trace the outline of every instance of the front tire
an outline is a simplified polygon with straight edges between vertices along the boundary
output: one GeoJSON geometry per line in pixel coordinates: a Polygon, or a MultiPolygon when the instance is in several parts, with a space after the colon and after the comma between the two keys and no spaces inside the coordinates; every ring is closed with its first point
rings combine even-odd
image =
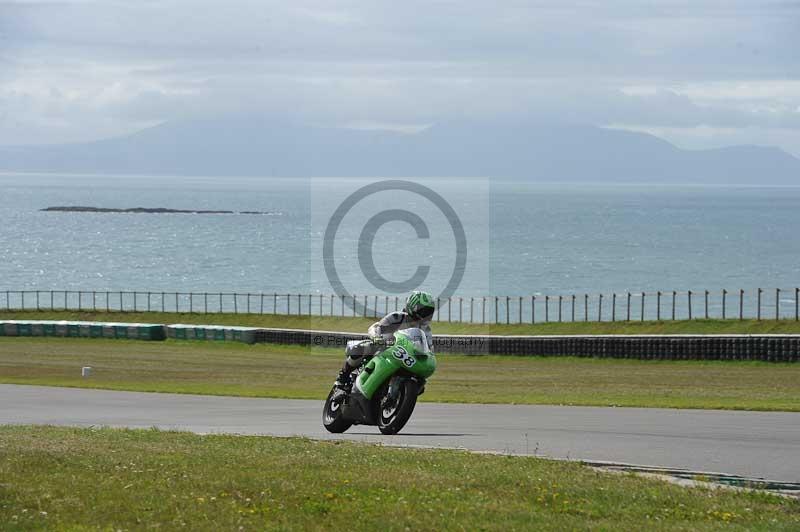
{"type": "Polygon", "coordinates": [[[343,414],[343,402],[347,394],[342,390],[334,386],[326,399],[323,411],[323,425],[330,433],[342,433],[349,429],[353,423],[345,418],[343,414]]]}
{"type": "Polygon", "coordinates": [[[408,421],[415,407],[419,390],[419,386],[416,381],[409,379],[403,379],[398,390],[398,396],[395,401],[390,401],[388,397],[382,397],[380,403],[380,409],[378,417],[378,427],[381,433],[387,435],[397,434],[405,425],[408,421]]]}

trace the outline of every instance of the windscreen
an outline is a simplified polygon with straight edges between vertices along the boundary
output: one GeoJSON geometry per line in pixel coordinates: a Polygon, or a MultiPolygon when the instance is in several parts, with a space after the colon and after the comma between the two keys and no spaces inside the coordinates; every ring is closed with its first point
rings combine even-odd
{"type": "Polygon", "coordinates": [[[429,353],[430,349],[427,338],[427,335],[420,328],[410,328],[398,331],[414,344],[416,350],[421,353],[429,353]]]}

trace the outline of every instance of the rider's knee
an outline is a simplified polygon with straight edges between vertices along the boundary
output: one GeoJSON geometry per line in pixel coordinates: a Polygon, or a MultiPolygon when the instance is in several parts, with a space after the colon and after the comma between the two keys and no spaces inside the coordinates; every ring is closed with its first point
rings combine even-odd
{"type": "Polygon", "coordinates": [[[364,357],[370,355],[368,347],[370,347],[363,342],[359,341],[348,341],[346,348],[346,360],[348,365],[353,368],[360,366],[364,357]]]}

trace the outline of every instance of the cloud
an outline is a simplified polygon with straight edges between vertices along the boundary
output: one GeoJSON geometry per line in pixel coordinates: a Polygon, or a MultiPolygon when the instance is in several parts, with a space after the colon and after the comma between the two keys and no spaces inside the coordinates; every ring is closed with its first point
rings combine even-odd
{"type": "Polygon", "coordinates": [[[166,0],[131,2],[0,2],[0,143],[38,141],[83,140],[132,131],[146,124],[188,116],[252,110],[284,114],[301,121],[330,124],[397,124],[409,127],[462,118],[512,120],[526,117],[670,131],[673,136],[699,128],[717,131],[735,130],[755,142],[767,131],[781,131],[782,146],[795,134],[800,147],[800,67],[794,52],[800,25],[800,6],[792,2],[719,1],[683,2],[584,1],[580,3],[511,1],[500,4],[466,0],[459,2],[238,1],[228,2],[166,0]]]}

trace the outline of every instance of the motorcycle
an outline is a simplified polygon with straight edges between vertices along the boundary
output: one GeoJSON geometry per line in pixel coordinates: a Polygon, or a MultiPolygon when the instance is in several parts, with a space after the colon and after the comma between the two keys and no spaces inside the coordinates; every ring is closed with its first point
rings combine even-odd
{"type": "Polygon", "coordinates": [[[436,370],[436,358],[429,346],[426,335],[420,328],[408,328],[394,333],[394,342],[365,362],[356,370],[352,386],[349,390],[334,386],[327,397],[323,412],[323,425],[331,433],[343,433],[353,425],[377,425],[381,433],[389,435],[398,433],[408,421],[415,407],[418,396],[424,392],[426,381],[436,370]]]}

